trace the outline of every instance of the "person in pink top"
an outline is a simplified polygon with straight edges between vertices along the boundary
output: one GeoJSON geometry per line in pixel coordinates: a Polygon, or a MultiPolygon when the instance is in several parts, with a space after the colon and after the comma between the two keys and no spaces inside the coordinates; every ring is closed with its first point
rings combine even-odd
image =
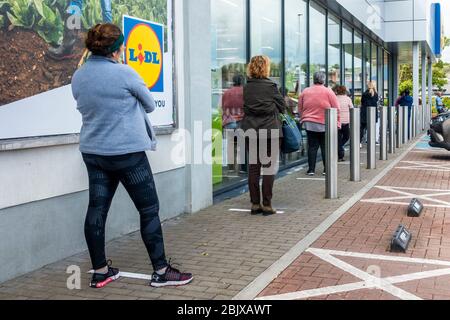
{"type": "Polygon", "coordinates": [[[339,153],[338,157],[340,162],[343,162],[345,157],[345,144],[349,141],[350,137],[350,109],[354,108],[353,102],[347,94],[347,88],[344,86],[337,86],[335,89],[338,101],[340,105],[341,127],[339,131],[339,153]]]}
{"type": "Polygon", "coordinates": [[[340,104],[335,94],[331,89],[324,86],[326,79],[325,73],[321,72],[316,72],[314,75],[314,85],[311,87],[304,90],[299,99],[299,113],[301,118],[301,122],[308,135],[308,157],[309,169],[307,174],[311,177],[315,175],[317,159],[317,153],[320,146],[324,166],[326,169],[325,156],[325,113],[327,109],[334,108],[338,109],[338,127],[341,128],[340,115],[340,104]]]}

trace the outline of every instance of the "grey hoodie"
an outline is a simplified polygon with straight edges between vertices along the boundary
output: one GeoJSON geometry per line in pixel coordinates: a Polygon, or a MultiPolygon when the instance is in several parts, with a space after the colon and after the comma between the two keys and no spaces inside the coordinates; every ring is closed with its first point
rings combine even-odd
{"type": "Polygon", "coordinates": [[[152,113],[155,109],[155,102],[149,90],[142,79],[133,69],[128,66],[120,64],[109,58],[95,55],[90,57],[82,67],[75,72],[72,81],[72,91],[77,104],[77,108],[82,116],[83,123],[80,135],[80,149],[82,153],[106,156],[122,155],[150,150],[156,150],[156,138],[154,130],[146,113],[152,113]]]}

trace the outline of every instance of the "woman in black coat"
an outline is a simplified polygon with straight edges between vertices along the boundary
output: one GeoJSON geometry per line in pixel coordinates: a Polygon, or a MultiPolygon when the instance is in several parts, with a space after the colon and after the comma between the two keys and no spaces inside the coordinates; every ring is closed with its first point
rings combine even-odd
{"type": "Polygon", "coordinates": [[[252,205],[251,214],[273,215],[277,212],[272,206],[273,188],[275,179],[278,169],[280,139],[282,135],[282,125],[279,117],[280,113],[285,113],[286,109],[285,101],[278,89],[276,84],[268,78],[270,73],[270,59],[266,56],[256,56],[252,58],[247,71],[248,80],[244,90],[244,119],[242,120],[241,127],[245,132],[248,140],[247,149],[249,153],[249,187],[252,205]],[[262,199],[262,206],[260,188],[261,170],[263,168],[262,199]]]}
{"type": "MultiPolygon", "coordinates": [[[[376,85],[374,81],[370,81],[368,84],[368,88],[362,96],[361,105],[361,125],[360,129],[361,143],[363,142],[366,130],[367,130],[368,116],[368,108],[378,108],[379,101],[379,97],[376,89],[376,85]]],[[[378,112],[376,112],[377,116],[376,117],[376,122],[378,122],[378,112]]]]}

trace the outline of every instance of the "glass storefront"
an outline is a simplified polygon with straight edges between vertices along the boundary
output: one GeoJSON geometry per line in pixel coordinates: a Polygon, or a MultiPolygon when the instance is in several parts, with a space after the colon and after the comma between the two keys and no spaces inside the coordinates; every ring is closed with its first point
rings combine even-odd
{"type": "Polygon", "coordinates": [[[363,50],[364,64],[363,62],[364,68],[364,80],[362,84],[363,84],[363,91],[364,93],[367,89],[367,84],[368,82],[371,78],[371,42],[367,40],[367,37],[364,37],[363,50]]]}
{"type": "Polygon", "coordinates": [[[390,83],[389,82],[390,75],[389,74],[389,54],[385,51],[383,49],[383,72],[384,76],[383,77],[384,81],[383,85],[383,89],[384,105],[386,106],[390,106],[390,102],[389,87],[390,83]]]}
{"type": "Polygon", "coordinates": [[[267,55],[271,60],[272,64],[270,78],[279,85],[281,85],[281,63],[282,59],[281,44],[282,35],[281,30],[281,9],[282,7],[281,0],[250,0],[250,11],[251,15],[250,19],[251,23],[250,27],[251,33],[251,52],[252,56],[259,55],[267,55]]]}
{"type": "Polygon", "coordinates": [[[352,97],[354,93],[353,88],[353,36],[352,29],[348,25],[344,24],[343,29],[343,38],[342,36],[343,41],[344,59],[343,58],[344,64],[344,84],[347,88],[348,91],[352,97]]]}
{"type": "MultiPolygon", "coordinates": [[[[270,78],[279,84],[281,92],[285,95],[290,113],[298,117],[298,98],[302,91],[312,83],[313,72],[322,71],[326,73],[329,87],[333,87],[338,84],[345,84],[355,101],[355,105],[360,105],[360,97],[370,79],[379,81],[385,97],[389,95],[389,55],[366,35],[352,25],[312,0],[211,0],[212,34],[211,65],[213,129],[217,129],[213,137],[213,180],[215,195],[240,185],[246,184],[247,166],[238,164],[239,146],[229,142],[223,133],[225,128],[238,128],[243,115],[243,89],[246,79],[246,66],[251,56],[263,54],[271,57],[272,65],[270,78]]],[[[281,169],[296,165],[305,160],[305,148],[298,153],[280,156],[281,169]]]]}
{"type": "Polygon", "coordinates": [[[332,88],[340,84],[341,80],[340,70],[341,70],[340,62],[341,58],[341,52],[340,29],[340,20],[336,17],[332,15],[329,15],[328,20],[328,87],[332,88]]]}
{"type": "MultiPolygon", "coordinates": [[[[211,4],[212,26],[212,64],[211,68],[212,76],[212,90],[213,128],[222,131],[223,127],[229,124],[230,119],[233,115],[227,118],[223,111],[223,102],[227,103],[227,93],[232,93],[232,91],[242,90],[243,83],[234,83],[239,79],[245,79],[245,68],[247,59],[246,44],[246,0],[213,0],[211,4]]],[[[213,153],[213,182],[215,186],[223,186],[234,182],[242,176],[245,178],[245,172],[241,172],[240,168],[228,164],[233,162],[227,159],[227,142],[225,138],[222,134],[215,134],[213,137],[214,148],[213,153]]],[[[239,113],[243,113],[243,101],[230,108],[239,120],[239,113]]]]}
{"type": "Polygon", "coordinates": [[[297,99],[299,94],[307,87],[307,31],[307,0],[285,0],[285,82],[285,86],[287,94],[297,99]]]}
{"type": "Polygon", "coordinates": [[[373,43],[372,42],[371,49],[371,75],[370,79],[376,83],[378,86],[378,67],[377,63],[378,59],[378,47],[373,43]]]}
{"type": "Polygon", "coordinates": [[[310,83],[313,84],[313,77],[314,73],[319,71],[326,72],[326,34],[327,30],[326,13],[325,9],[319,5],[314,2],[310,2],[310,16],[309,21],[310,25],[309,29],[311,33],[309,38],[310,40],[310,83]]]}
{"type": "Polygon", "coordinates": [[[355,32],[354,37],[354,102],[355,106],[361,106],[361,100],[363,84],[363,49],[362,36],[359,32],[355,32]]]}

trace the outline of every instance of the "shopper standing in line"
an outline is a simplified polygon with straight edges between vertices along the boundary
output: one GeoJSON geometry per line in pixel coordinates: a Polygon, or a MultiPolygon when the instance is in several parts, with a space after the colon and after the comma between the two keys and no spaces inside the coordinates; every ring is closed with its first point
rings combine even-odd
{"type": "MultiPolygon", "coordinates": [[[[335,93],[329,88],[325,87],[326,76],[324,72],[316,72],[314,75],[314,85],[311,87],[304,90],[299,99],[299,113],[301,116],[301,121],[303,126],[307,132],[308,140],[308,157],[309,169],[307,173],[310,176],[314,176],[316,171],[317,154],[320,147],[324,168],[326,168],[325,143],[325,114],[327,109],[334,108],[338,109],[338,128],[341,129],[340,110],[340,105],[335,93]]],[[[324,176],[326,173],[324,170],[324,176]]]]}
{"type": "Polygon", "coordinates": [[[378,111],[379,97],[376,88],[376,84],[373,80],[367,83],[367,89],[362,96],[361,105],[361,129],[360,127],[361,143],[362,143],[366,134],[368,122],[368,108],[376,108],[376,121],[378,124],[378,111]]]}
{"type": "MultiPolygon", "coordinates": [[[[399,102],[399,105],[403,107],[408,107],[408,123],[411,123],[412,119],[412,111],[414,103],[414,100],[410,93],[410,90],[406,89],[408,90],[405,90],[402,97],[399,102]]],[[[411,136],[411,134],[410,129],[411,131],[411,127],[409,124],[408,126],[408,135],[411,136]]]]}
{"type": "Polygon", "coordinates": [[[169,265],[166,259],[162,228],[159,216],[159,201],[153,176],[145,150],[156,150],[156,136],[147,114],[155,111],[155,102],[143,80],[133,69],[118,62],[124,50],[124,36],[117,26],[108,23],[97,25],[89,30],[86,41],[86,47],[92,54],[84,65],[73,76],[72,89],[83,123],[80,135],[80,150],[88,171],[89,181],[89,206],[85,222],[85,235],[94,271],[90,287],[101,288],[119,278],[119,269],[111,267],[111,262],[106,260],[105,247],[105,229],[108,212],[119,183],[123,184],[140,214],[141,234],[152,263],[154,271],[150,285],[154,287],[175,286],[186,285],[194,279],[190,273],[182,273],[169,265]]]}
{"type": "Polygon", "coordinates": [[[349,96],[347,94],[347,88],[344,86],[337,86],[335,90],[336,92],[340,107],[341,123],[341,128],[339,131],[339,152],[338,157],[340,162],[343,162],[345,157],[345,144],[349,141],[350,137],[350,109],[354,108],[353,103],[349,96]]]}
{"type": "Polygon", "coordinates": [[[280,138],[282,135],[282,125],[279,117],[281,113],[286,113],[286,108],[285,101],[278,88],[276,83],[269,79],[270,71],[270,59],[266,56],[259,55],[252,58],[247,71],[248,80],[244,90],[244,117],[241,124],[241,127],[249,138],[247,142],[247,148],[249,156],[249,187],[252,206],[251,213],[254,215],[261,213],[266,216],[276,214],[276,210],[272,207],[273,189],[276,174],[279,168],[280,142],[280,138]],[[261,170],[263,175],[262,180],[262,206],[261,203],[261,192],[260,188],[261,170]],[[257,134],[252,137],[252,132],[257,134]]]}

